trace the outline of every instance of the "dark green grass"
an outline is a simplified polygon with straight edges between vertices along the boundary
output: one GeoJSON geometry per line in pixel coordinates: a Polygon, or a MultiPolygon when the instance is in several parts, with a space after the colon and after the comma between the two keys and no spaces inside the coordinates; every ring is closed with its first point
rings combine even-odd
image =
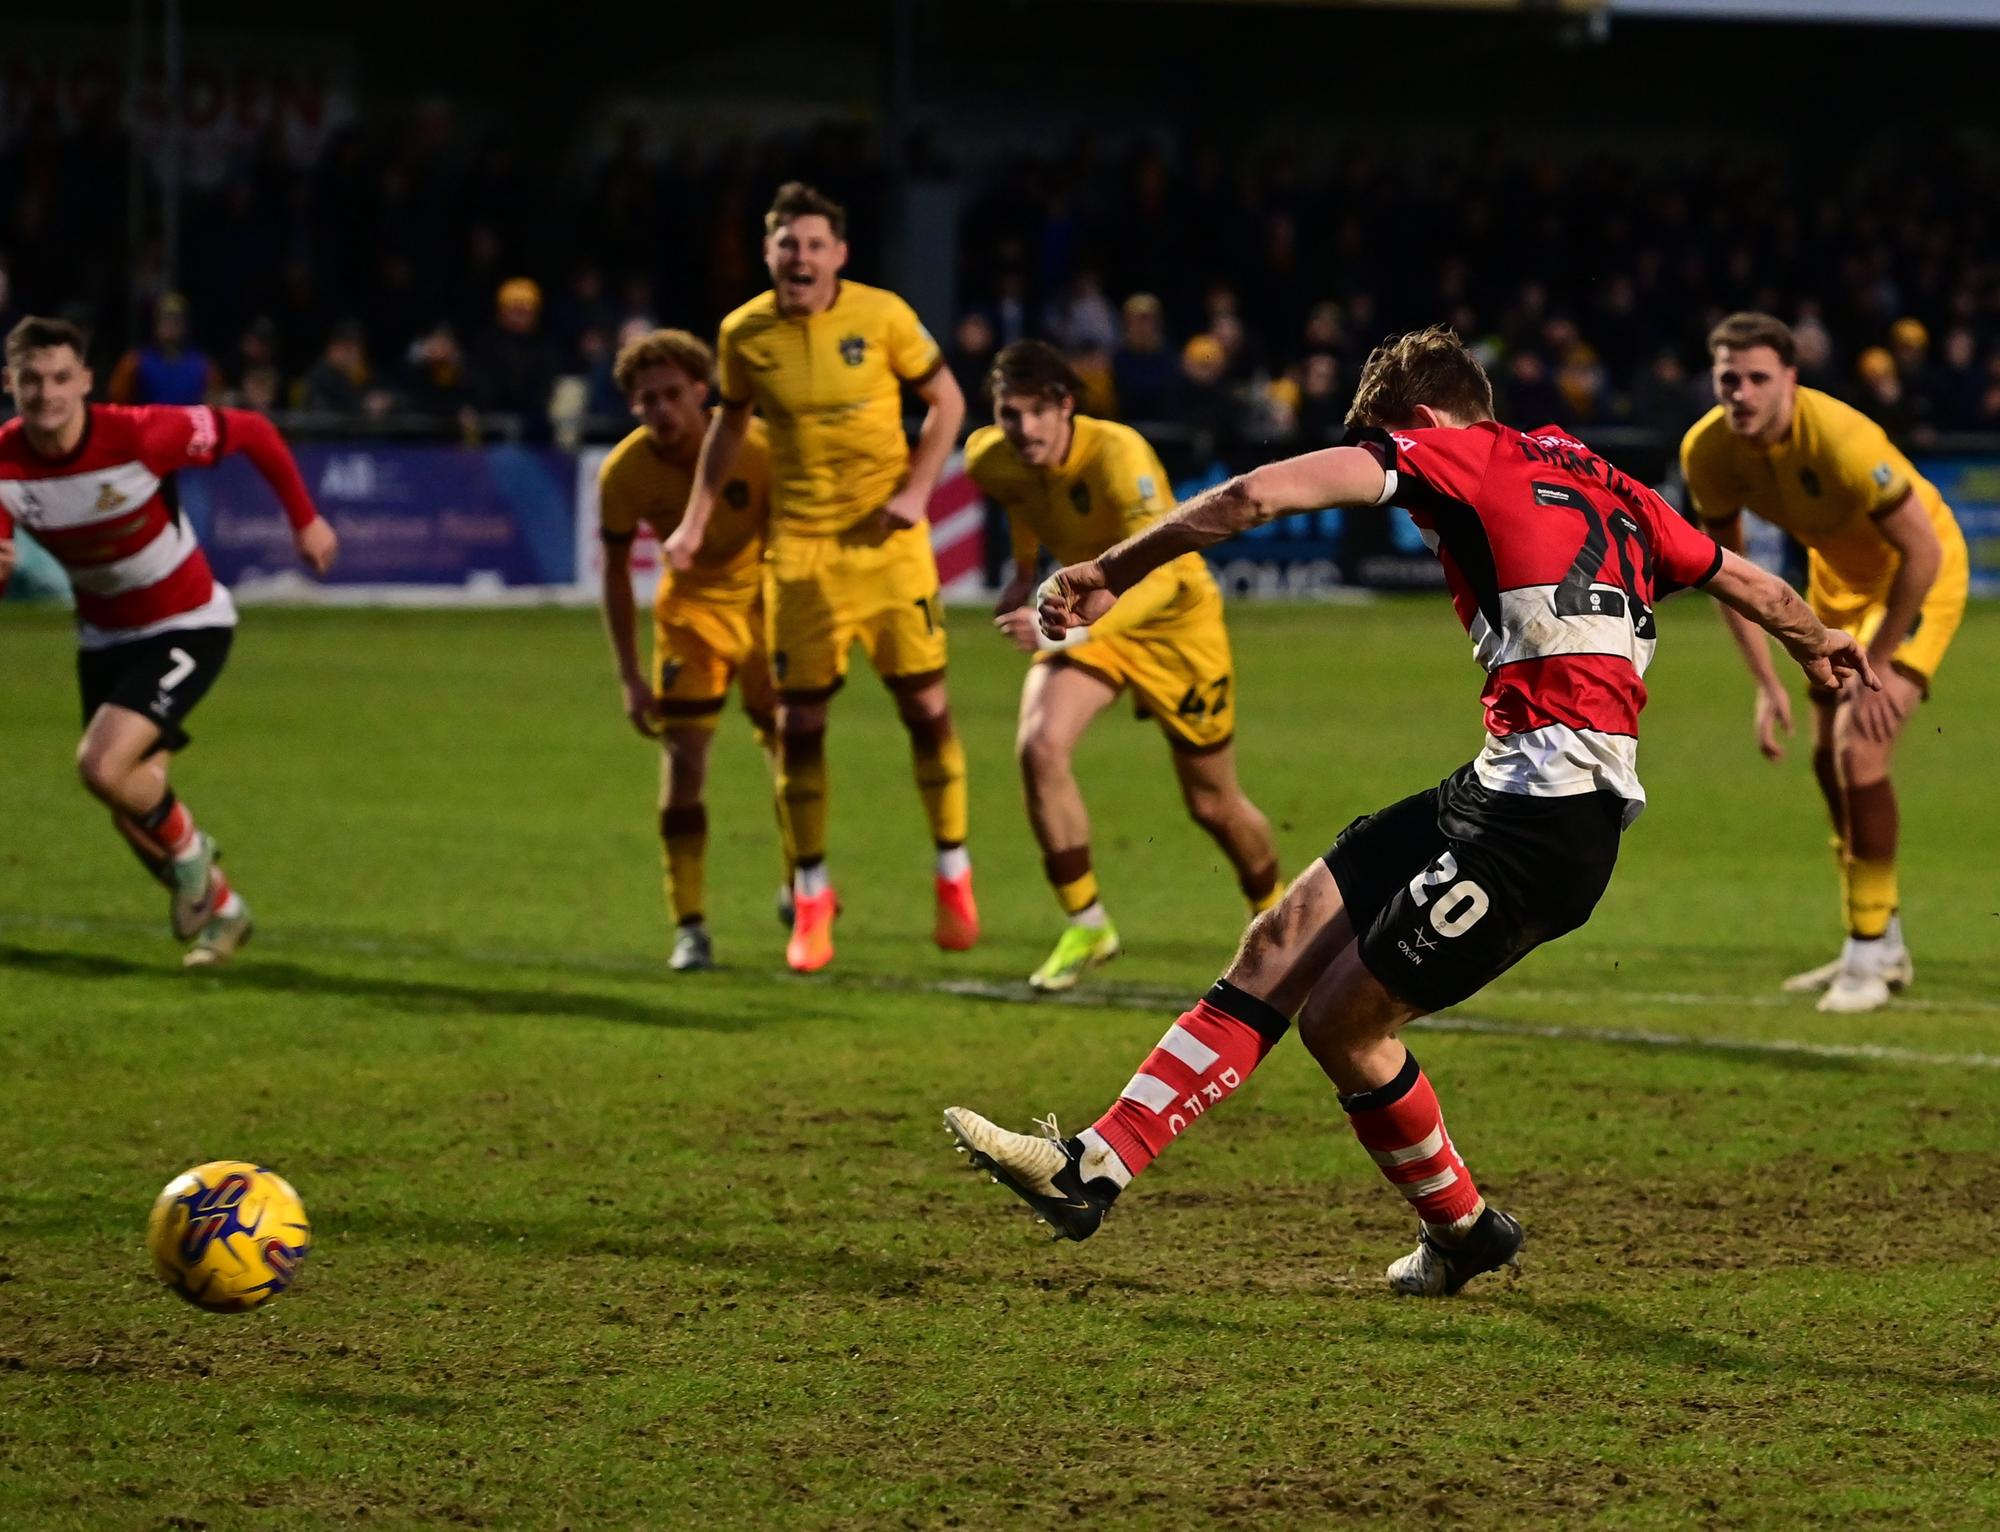
{"type": "MultiPolygon", "coordinates": [[[[57,615],[0,618],[0,1524],[13,1526],[616,1525],[1482,1524],[1985,1525],[2000,1515],[1988,1461],[2000,1423],[2000,1070],[1937,1059],[2000,1053],[2000,811],[1993,806],[2000,614],[1976,608],[1905,751],[1906,915],[1920,974],[1909,1000],[1877,1017],[1824,1019],[1774,985],[1838,942],[1833,875],[1803,753],[1772,769],[1750,748],[1747,687],[1714,617],[1689,600],[1667,608],[1642,767],[1655,798],[1594,921],[1467,1006],[1470,1020],[1576,1029],[1579,1038],[1440,1031],[1414,1037],[1481,1183],[1530,1227],[1525,1272],[1437,1306],[1391,1302],[1378,1279],[1411,1232],[1296,1044],[1147,1176],[1096,1241],[1050,1247],[1004,1193],[958,1172],[936,1113],[959,1101],[1016,1124],[1052,1107],[1073,1127],[1095,1115],[1179,1007],[1226,961],[1241,914],[1226,868],[1180,814],[1159,740],[1120,712],[1085,747],[1101,874],[1130,951],[1079,1004],[1029,1004],[1020,982],[1055,934],[1008,756],[1019,664],[969,613],[955,619],[954,689],[974,768],[975,853],[989,940],[960,958],[929,946],[926,837],[887,699],[861,679],[835,704],[832,862],[846,902],[836,970],[812,982],[782,974],[769,808],[747,731],[733,719],[717,751],[711,907],[724,973],[670,979],[651,819],[654,751],[625,730],[590,615],[253,613],[176,777],[262,921],[240,966],[216,977],[182,975],[155,891],[73,784],[69,635],[57,615]],[[200,1315],[151,1282],[139,1243],[147,1204],[171,1173],[210,1157],[260,1158],[296,1181],[318,1236],[298,1292],[241,1319],[200,1315]],[[1910,1050],[1917,1059],[1739,1050],[1771,1040],[1910,1050]],[[1629,1030],[1677,1035],[1686,1046],[1610,1041],[1629,1030]]],[[[1350,817],[1444,775],[1477,745],[1476,670],[1440,603],[1237,610],[1244,775],[1297,868],[1350,817]]]]}

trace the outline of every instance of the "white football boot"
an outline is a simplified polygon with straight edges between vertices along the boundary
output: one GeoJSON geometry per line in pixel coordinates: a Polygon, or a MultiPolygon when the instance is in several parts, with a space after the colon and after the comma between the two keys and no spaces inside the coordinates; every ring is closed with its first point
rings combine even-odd
{"type": "Polygon", "coordinates": [[[183,957],[183,966],[190,969],[225,965],[250,938],[255,929],[250,910],[239,894],[233,893],[200,930],[193,944],[183,957]]]}
{"type": "Polygon", "coordinates": [[[217,913],[215,869],[219,854],[215,842],[204,832],[196,831],[196,845],[186,856],[172,860],[168,865],[173,891],[170,919],[174,937],[184,943],[193,940],[217,913]]]}
{"type": "MultiPolygon", "coordinates": [[[[1883,950],[1880,955],[1881,975],[1891,992],[1900,992],[1913,982],[1914,974],[1913,962],[1904,940],[1899,914],[1892,917],[1882,940],[1883,950]]],[[[1818,993],[1829,989],[1848,958],[1844,948],[1842,955],[1822,965],[1789,977],[1782,982],[1781,989],[1789,993],[1818,993]]]]}
{"type": "Polygon", "coordinates": [[[1822,1013],[1852,1014],[1869,1012],[1887,1005],[1893,991],[1903,988],[1914,974],[1907,950],[1899,944],[1891,949],[1888,936],[1872,940],[1848,939],[1835,972],[1815,1008],[1822,1013]]]}
{"type": "Polygon", "coordinates": [[[943,1123],[973,1167],[1016,1194],[1054,1231],[1054,1238],[1081,1241],[1095,1232],[1122,1189],[1122,1170],[1108,1146],[1061,1134],[1052,1115],[1040,1123],[1041,1135],[1020,1134],[1001,1128],[976,1112],[960,1107],[945,1110],[943,1123]]]}

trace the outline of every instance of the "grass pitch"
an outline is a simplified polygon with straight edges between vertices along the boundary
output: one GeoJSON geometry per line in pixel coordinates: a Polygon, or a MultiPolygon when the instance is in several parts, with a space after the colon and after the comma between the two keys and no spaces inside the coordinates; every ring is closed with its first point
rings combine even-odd
{"type": "MultiPolygon", "coordinates": [[[[1226,868],[1181,813],[1153,729],[1108,715],[1082,752],[1102,879],[1130,953],[1071,1003],[1030,1002],[1023,980],[1056,933],[1009,759],[1019,661],[970,612],[954,617],[954,693],[973,762],[975,856],[989,939],[958,958],[928,944],[928,852],[902,740],[882,691],[859,676],[834,709],[832,865],[846,902],[836,969],[814,981],[783,974],[770,809],[746,729],[732,717],[715,763],[711,915],[724,972],[669,977],[652,820],[655,751],[626,730],[591,615],[253,612],[176,777],[261,919],[260,935],[231,972],[183,975],[151,886],[74,784],[70,637],[60,614],[0,614],[0,1525],[46,1527],[1409,1524],[1993,1525],[2000,1509],[1989,1457],[2000,1428],[2000,995],[1996,995],[2000,612],[1976,608],[1902,756],[1907,914],[1919,982],[1888,1014],[1822,1018],[1775,981],[1833,953],[1834,879],[1803,750],[1775,769],[1754,756],[1747,684],[1716,618],[1690,599],[1667,606],[1642,764],[1654,800],[1593,923],[1413,1039],[1482,1186],[1529,1227],[1524,1273],[1437,1305],[1392,1301],[1379,1282],[1412,1225],[1343,1125],[1330,1089],[1295,1043],[1159,1162],[1088,1245],[1049,1246],[1010,1197],[961,1173],[936,1116],[959,1102],[1024,1128],[1032,1111],[1087,1123],[1230,952],[1241,914],[1226,868]],[[316,1247],[295,1293],[249,1317],[198,1314],[151,1281],[140,1244],[149,1200],[183,1166],[218,1157],[259,1158],[296,1182],[315,1220],[316,1247]]],[[[1477,673],[1441,600],[1236,610],[1243,772],[1295,870],[1350,817],[1444,775],[1478,745],[1477,673]]]]}

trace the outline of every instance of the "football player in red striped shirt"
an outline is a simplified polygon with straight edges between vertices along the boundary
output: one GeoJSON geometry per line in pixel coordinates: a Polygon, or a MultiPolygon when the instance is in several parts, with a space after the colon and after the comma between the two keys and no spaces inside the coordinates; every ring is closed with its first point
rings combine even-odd
{"type": "Polygon", "coordinates": [[[21,414],[0,428],[0,588],[15,567],[14,526],[31,531],[67,571],[75,594],[84,731],[76,756],[83,784],[111,810],[114,824],[152,876],[172,893],[170,921],[190,967],[224,962],[249,938],[251,914],[218,865],[216,848],[169,786],[170,758],[190,741],[182,723],[221,673],[237,615],[177,505],[173,475],[179,468],[209,466],[232,452],[246,455],[279,495],[301,559],[315,575],[325,576],[337,553],[337,537],[314,506],[290,452],[271,422],[255,412],[207,407],[93,405],[83,334],[66,321],[28,317],[14,327],[5,342],[6,379],[21,414]]]}
{"type": "Polygon", "coordinates": [[[1236,1090],[1297,1017],[1302,1040],[1332,1081],[1359,1142],[1419,1214],[1419,1246],[1386,1270],[1391,1289],[1412,1296],[1448,1296],[1473,1277],[1514,1261],[1524,1239],[1519,1222],[1485,1202],[1444,1126],[1435,1090],[1396,1033],[1415,1018],[1464,1001],[1536,947],[1584,924],[1609,881],[1623,831],[1644,807],[1635,761],[1644,672],[1655,648],[1654,602],[1676,589],[1699,586],[1776,637],[1816,685],[1832,688],[1845,671],[1873,690],[1881,685],[1853,636],[1827,630],[1788,585],[1722,548],[1652,493],[1553,425],[1526,434],[1495,422],[1489,379],[1455,334],[1441,327],[1386,342],[1368,359],[1349,418],[1349,444],[1268,465],[1204,493],[1099,557],[1061,570],[1043,587],[1042,622],[1052,638],[1099,619],[1151,569],[1281,515],[1328,507],[1404,507],[1442,564],[1454,606],[1484,671],[1485,742],[1477,757],[1436,786],[1356,820],[1247,932],[1224,977],[1171,1027],[1108,1111],[1078,1137],[1017,1135],[959,1107],[944,1114],[961,1147],[1069,1239],[1088,1237],[1126,1184],[1192,1122],[1236,1090]]]}

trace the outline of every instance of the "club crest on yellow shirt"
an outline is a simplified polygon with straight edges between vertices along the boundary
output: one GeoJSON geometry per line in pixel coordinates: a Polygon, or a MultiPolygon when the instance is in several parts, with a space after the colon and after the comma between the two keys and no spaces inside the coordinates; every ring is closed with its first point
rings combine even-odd
{"type": "Polygon", "coordinates": [[[866,340],[858,335],[847,335],[839,341],[838,348],[843,361],[852,368],[862,364],[866,347],[866,340]]]}

